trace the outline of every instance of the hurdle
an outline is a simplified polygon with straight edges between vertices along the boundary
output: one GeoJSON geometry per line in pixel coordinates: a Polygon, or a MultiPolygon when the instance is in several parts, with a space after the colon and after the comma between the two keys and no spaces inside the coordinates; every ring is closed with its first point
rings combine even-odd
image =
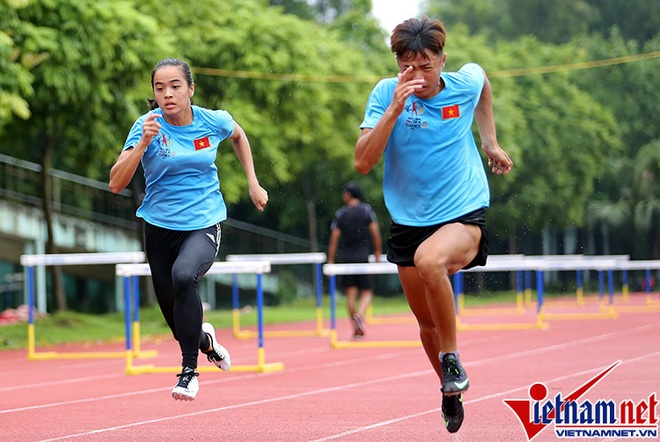
{"type": "Polygon", "coordinates": [[[625,304],[629,301],[628,284],[628,272],[632,270],[642,270],[645,272],[646,288],[646,300],[645,305],[639,306],[633,306],[629,305],[623,306],[614,306],[615,311],[624,313],[629,312],[655,312],[660,311],[660,301],[652,299],[651,281],[652,271],[657,269],[660,281],[660,260],[632,260],[634,261],[617,262],[617,270],[621,270],[623,275],[623,300],[625,304]]]}
{"type": "MultiPolygon", "coordinates": [[[[322,264],[326,262],[326,254],[321,252],[314,252],[310,253],[259,254],[237,254],[227,255],[226,260],[228,262],[268,261],[272,265],[310,264],[314,264],[314,281],[316,300],[316,330],[272,330],[263,332],[264,336],[269,337],[293,337],[316,336],[327,336],[329,331],[324,328],[322,294],[322,264]]],[[[241,330],[240,325],[239,293],[238,286],[237,275],[232,274],[232,302],[233,306],[232,315],[232,325],[234,336],[241,339],[252,338],[258,335],[258,331],[248,330],[241,330]]]]}
{"type": "MultiPolygon", "coordinates": [[[[232,365],[231,371],[269,372],[280,371],[284,369],[284,364],[280,362],[266,363],[265,356],[263,326],[263,296],[262,277],[264,273],[270,272],[271,268],[269,261],[233,262],[215,262],[206,274],[256,274],[257,313],[258,331],[258,345],[257,364],[251,365],[232,365]]],[[[131,375],[149,373],[177,373],[181,371],[181,366],[156,366],[152,364],[138,365],[133,365],[133,356],[130,321],[130,312],[128,308],[125,315],[126,325],[126,349],[124,353],[126,360],[125,373],[131,375]]],[[[116,268],[116,274],[124,279],[124,294],[127,305],[131,305],[130,298],[131,278],[139,276],[150,276],[151,272],[148,264],[118,264],[116,268]]],[[[210,371],[217,372],[217,367],[197,367],[198,372],[210,371]]],[[[139,292],[135,292],[135,297],[139,299],[139,292]]],[[[136,307],[140,304],[135,302],[136,307]]]]}
{"type": "MultiPolygon", "coordinates": [[[[575,255],[544,255],[526,256],[527,259],[539,259],[551,263],[560,263],[561,268],[557,269],[550,268],[549,271],[556,270],[575,270],[576,274],[576,299],[573,301],[548,301],[547,305],[551,305],[557,307],[573,307],[571,306],[583,307],[586,303],[584,296],[583,280],[585,270],[596,270],[598,274],[599,290],[602,299],[603,292],[604,278],[603,272],[611,270],[608,267],[611,260],[617,261],[627,261],[630,259],[629,255],[586,255],[579,254],[575,255]],[[579,265],[571,269],[569,263],[579,263],[584,261],[593,261],[597,263],[601,262],[605,262],[605,268],[587,268],[579,265]]],[[[608,275],[612,282],[612,274],[608,275]]]]}
{"type": "MultiPolygon", "coordinates": [[[[455,297],[457,315],[462,316],[475,316],[498,315],[500,316],[513,315],[523,316],[527,310],[524,301],[522,277],[523,270],[515,266],[507,266],[499,270],[492,271],[516,271],[516,308],[482,308],[474,309],[465,307],[464,286],[463,272],[458,272],[453,275],[453,282],[455,297]]],[[[518,263],[523,259],[524,255],[520,254],[513,254],[511,255],[491,255],[489,256],[485,267],[481,267],[481,272],[488,271],[485,269],[493,269],[501,264],[510,263],[518,263]]],[[[473,270],[470,272],[476,272],[480,270],[473,270]]]]}
{"type": "Polygon", "coordinates": [[[479,331],[545,329],[548,325],[540,314],[542,310],[543,277],[539,260],[531,260],[519,255],[513,255],[509,258],[504,258],[488,260],[485,266],[475,267],[455,273],[454,278],[456,310],[456,326],[458,331],[479,331]],[[459,306],[464,302],[459,300],[464,296],[463,283],[463,273],[490,272],[510,272],[515,270],[517,283],[516,296],[516,307],[512,309],[503,309],[495,308],[483,309],[480,316],[494,315],[503,316],[514,314],[523,315],[526,311],[523,298],[523,284],[522,277],[524,271],[536,271],[537,277],[537,290],[540,294],[539,299],[533,321],[492,323],[464,323],[463,318],[465,311],[469,312],[468,316],[477,316],[478,309],[460,310],[459,306]]]}
{"type": "MultiPolygon", "coordinates": [[[[583,259],[584,255],[579,254],[551,255],[523,255],[524,258],[529,259],[537,259],[546,261],[559,260],[563,261],[570,260],[583,259]]],[[[532,293],[531,270],[526,270],[523,272],[524,286],[523,292],[524,296],[524,305],[530,308],[533,304],[532,299],[532,293]]],[[[576,301],[579,305],[582,301],[581,280],[582,274],[577,275],[578,281],[578,287],[576,291],[577,301],[576,301]]]]}
{"type": "MultiPolygon", "coordinates": [[[[464,287],[462,274],[459,272],[453,275],[453,284],[456,306],[458,315],[470,316],[489,315],[495,314],[500,315],[507,315],[512,314],[521,315],[525,313],[525,308],[522,289],[522,271],[518,271],[518,290],[516,298],[516,308],[512,309],[498,309],[494,308],[490,309],[469,309],[465,308],[463,288],[464,287]]],[[[378,317],[373,315],[373,309],[370,304],[365,319],[368,324],[395,324],[416,323],[414,316],[398,317],[378,317]]],[[[515,262],[523,258],[523,254],[515,254],[511,255],[490,255],[487,262],[492,264],[502,262],[515,262]]],[[[369,255],[369,262],[375,262],[375,255],[369,255]]],[[[381,256],[380,262],[387,262],[386,256],[381,256]]]]}
{"type": "MultiPolygon", "coordinates": [[[[375,316],[373,312],[373,303],[370,303],[367,308],[364,319],[367,324],[372,325],[395,324],[416,324],[417,322],[412,313],[406,316],[391,316],[387,317],[379,316],[375,316]]],[[[372,263],[376,263],[375,255],[371,254],[368,258],[368,262],[372,263]]],[[[381,255],[379,262],[384,263],[388,263],[386,255],[381,255]]]]}
{"type": "Polygon", "coordinates": [[[372,348],[395,347],[417,347],[421,346],[421,341],[417,340],[375,341],[341,341],[337,339],[336,314],[336,275],[343,275],[366,274],[398,274],[397,265],[387,262],[372,262],[370,263],[359,263],[325,264],[323,267],[323,272],[329,279],[331,327],[330,332],[330,346],[335,349],[354,348],[372,348]]]}
{"type": "MultiPolygon", "coordinates": [[[[28,318],[28,360],[67,359],[110,358],[124,357],[126,352],[36,352],[35,313],[35,287],[34,266],[42,266],[91,265],[127,263],[140,263],[145,261],[145,252],[113,252],[111,253],[83,253],[24,255],[20,256],[20,261],[26,272],[25,284],[27,293],[29,313],[28,318]]],[[[139,327],[133,336],[136,341],[135,350],[132,354],[133,357],[140,358],[153,357],[157,355],[156,351],[140,352],[138,343],[140,339],[139,327]]],[[[126,304],[125,309],[130,311],[130,305],[126,304]]]]}
{"type": "Polygon", "coordinates": [[[617,315],[613,305],[613,273],[621,259],[614,257],[613,258],[605,257],[592,256],[588,258],[572,259],[564,261],[553,259],[540,261],[540,270],[547,271],[558,271],[575,270],[580,272],[586,270],[593,270],[597,271],[599,276],[600,308],[600,312],[557,313],[546,313],[546,308],[545,301],[539,300],[540,315],[544,321],[561,320],[606,319],[615,319],[617,315]],[[606,303],[604,293],[604,272],[607,272],[610,290],[609,302],[606,303]]]}

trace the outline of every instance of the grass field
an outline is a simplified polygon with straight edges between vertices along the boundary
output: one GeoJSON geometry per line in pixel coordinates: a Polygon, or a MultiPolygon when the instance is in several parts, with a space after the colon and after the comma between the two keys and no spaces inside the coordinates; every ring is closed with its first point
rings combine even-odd
{"type": "MultiPolygon", "coordinates": [[[[47,345],[78,342],[107,342],[125,339],[125,325],[123,312],[99,315],[84,314],[68,311],[60,312],[36,319],[35,328],[38,345],[47,345]]],[[[312,297],[306,297],[285,305],[264,308],[264,324],[287,323],[314,320],[316,313],[316,302],[312,297]]],[[[27,349],[27,323],[0,325],[0,349],[27,349]]],[[[157,306],[140,309],[140,327],[142,336],[169,335],[169,331],[157,306]]],[[[389,298],[375,297],[373,304],[374,312],[381,315],[408,313],[409,309],[405,299],[403,295],[389,298]]],[[[475,296],[466,296],[465,305],[470,306],[513,301],[516,295],[511,292],[498,292],[475,296]]],[[[205,319],[222,328],[232,327],[232,311],[228,309],[205,311],[205,319]]],[[[254,326],[257,321],[257,308],[243,308],[240,321],[242,326],[254,326]]],[[[338,295],[336,308],[338,317],[345,315],[345,298],[338,295]]],[[[325,295],[323,309],[325,318],[330,319],[329,297],[325,295]]]]}

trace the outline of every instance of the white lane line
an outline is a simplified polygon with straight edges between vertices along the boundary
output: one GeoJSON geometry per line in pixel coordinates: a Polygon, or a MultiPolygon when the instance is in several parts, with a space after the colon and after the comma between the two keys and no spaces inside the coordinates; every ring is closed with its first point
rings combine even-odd
{"type": "MultiPolygon", "coordinates": [[[[412,419],[432,413],[441,412],[441,407],[432,409],[385,421],[379,422],[358,428],[356,428],[322,438],[313,440],[307,442],[324,442],[367,431],[402,421],[412,419]]],[[[494,399],[506,397],[529,389],[529,384],[504,391],[468,400],[463,403],[467,405],[494,399]]],[[[543,381],[545,383],[554,383],[570,379],[600,372],[610,365],[597,367],[543,381]]],[[[624,360],[621,365],[635,363],[644,360],[660,356],[660,351],[624,360]]]]}

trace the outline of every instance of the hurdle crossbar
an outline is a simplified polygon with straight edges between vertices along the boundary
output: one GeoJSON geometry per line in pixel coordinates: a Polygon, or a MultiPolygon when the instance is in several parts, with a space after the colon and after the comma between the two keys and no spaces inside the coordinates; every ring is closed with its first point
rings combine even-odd
{"type": "MultiPolygon", "coordinates": [[[[256,275],[258,338],[258,344],[257,363],[250,365],[232,365],[231,371],[271,372],[284,370],[284,364],[280,362],[266,363],[265,356],[263,326],[263,296],[262,277],[264,273],[269,273],[271,269],[269,261],[255,261],[251,262],[215,262],[206,274],[238,274],[247,273],[256,275]]],[[[130,312],[126,312],[126,349],[125,353],[126,361],[125,374],[160,373],[177,373],[181,371],[181,366],[156,366],[152,364],[141,365],[137,366],[133,364],[133,352],[131,348],[131,341],[130,312]]],[[[121,264],[116,266],[116,274],[124,279],[124,293],[127,305],[131,305],[129,295],[130,278],[140,276],[150,276],[151,272],[148,264],[121,264]]],[[[197,371],[219,371],[214,367],[198,367],[197,371]]],[[[135,302],[136,308],[139,304],[135,302]]]]}
{"type": "MultiPolygon", "coordinates": [[[[517,286],[516,299],[516,308],[465,308],[465,299],[463,289],[463,282],[462,273],[459,272],[454,275],[454,286],[456,306],[458,316],[486,316],[495,315],[499,316],[514,315],[520,316],[524,315],[527,310],[525,306],[522,286],[522,270],[507,267],[504,271],[516,271],[517,286]]],[[[513,254],[509,255],[489,255],[486,266],[493,269],[497,264],[506,264],[519,262],[525,256],[521,254],[513,254]]]]}
{"type": "MultiPolygon", "coordinates": [[[[264,336],[269,337],[293,337],[316,336],[327,336],[330,331],[324,328],[322,296],[322,282],[321,265],[326,262],[326,254],[321,252],[315,252],[311,253],[258,254],[233,254],[226,257],[227,262],[269,261],[271,265],[314,264],[314,280],[316,299],[316,328],[313,330],[267,330],[263,332],[264,336]]],[[[241,329],[240,322],[240,315],[238,281],[235,274],[232,279],[232,301],[233,305],[232,316],[232,326],[234,336],[241,339],[258,337],[258,331],[241,329]]]]}
{"type": "MultiPolygon", "coordinates": [[[[109,253],[86,253],[52,254],[22,255],[20,261],[25,270],[26,276],[25,280],[28,302],[29,313],[28,322],[28,360],[71,359],[112,358],[125,357],[125,352],[58,352],[54,351],[46,352],[36,352],[35,312],[35,285],[34,266],[98,265],[103,264],[136,263],[144,262],[145,258],[144,252],[111,252],[109,253]]],[[[139,342],[140,338],[139,330],[135,334],[135,350],[131,356],[138,358],[155,357],[158,353],[154,351],[144,352],[139,351],[139,342]]]]}

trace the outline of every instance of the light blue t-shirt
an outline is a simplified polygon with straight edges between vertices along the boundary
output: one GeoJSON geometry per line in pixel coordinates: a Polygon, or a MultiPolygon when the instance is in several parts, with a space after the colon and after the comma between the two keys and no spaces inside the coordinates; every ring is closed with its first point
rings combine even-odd
{"type": "MultiPolygon", "coordinates": [[[[452,220],[478,209],[489,207],[490,193],[483,163],[473,137],[471,129],[475,109],[485,82],[483,70],[476,63],[465,64],[458,72],[440,73],[445,85],[440,93],[429,99],[421,99],[413,95],[407,99],[405,109],[395,123],[384,153],[384,175],[383,182],[385,203],[394,222],[409,226],[428,226],[452,220]]],[[[390,104],[398,78],[380,80],[370,94],[361,128],[374,128],[390,104]]]]}
{"type": "MultiPolygon", "coordinates": [[[[192,105],[193,122],[186,126],[174,126],[167,123],[163,117],[157,119],[162,128],[147,148],[142,158],[146,188],[146,195],[136,214],[152,225],[173,230],[197,230],[217,224],[227,218],[227,211],[219,185],[218,171],[215,162],[219,143],[234,133],[234,121],[229,113],[223,110],[211,110],[192,105]]],[[[127,137],[123,150],[136,146],[142,135],[143,122],[149,114],[147,113],[136,120],[127,137]]],[[[151,112],[163,113],[159,108],[151,112]]]]}

